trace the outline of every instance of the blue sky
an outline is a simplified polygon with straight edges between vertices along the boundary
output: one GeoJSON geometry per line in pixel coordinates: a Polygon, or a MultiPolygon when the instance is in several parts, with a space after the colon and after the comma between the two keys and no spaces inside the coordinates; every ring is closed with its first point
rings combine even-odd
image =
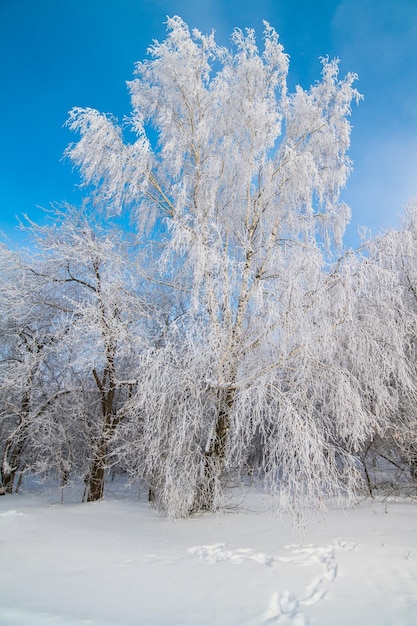
{"type": "Polygon", "coordinates": [[[348,245],[356,245],[358,225],[363,225],[375,232],[397,224],[402,208],[410,198],[417,195],[417,0],[70,0],[0,0],[0,84],[2,89],[0,101],[0,229],[12,238],[16,216],[26,213],[35,220],[41,217],[38,206],[48,207],[51,202],[77,202],[78,196],[74,190],[77,178],[69,163],[62,160],[62,153],[69,142],[75,139],[63,125],[72,106],[90,106],[122,118],[130,112],[129,98],[125,83],[132,75],[135,61],[142,60],[153,39],[164,39],[166,15],[179,15],[191,26],[207,32],[215,29],[219,43],[228,44],[233,27],[254,27],[261,38],[263,19],[267,19],[279,33],[281,42],[290,57],[290,82],[306,87],[320,77],[320,56],[340,57],[342,74],[352,70],[360,75],[357,87],[365,97],[358,107],[354,106],[351,156],[355,167],[343,196],[352,209],[352,219],[347,235],[348,245]]]}

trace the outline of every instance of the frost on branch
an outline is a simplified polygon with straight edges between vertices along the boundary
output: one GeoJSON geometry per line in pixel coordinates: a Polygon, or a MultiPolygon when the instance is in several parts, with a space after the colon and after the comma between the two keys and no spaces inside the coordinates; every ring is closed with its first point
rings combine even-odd
{"type": "Polygon", "coordinates": [[[134,144],[128,145],[123,143],[121,128],[109,117],[91,108],[83,109],[76,107],[71,110],[67,125],[72,131],[77,131],[82,135],[79,142],[68,147],[65,153],[80,170],[85,185],[91,185],[97,188],[100,200],[107,208],[110,213],[119,213],[122,203],[128,203],[140,197],[146,187],[150,156],[148,139],[142,133],[138,132],[138,138],[134,144]]]}

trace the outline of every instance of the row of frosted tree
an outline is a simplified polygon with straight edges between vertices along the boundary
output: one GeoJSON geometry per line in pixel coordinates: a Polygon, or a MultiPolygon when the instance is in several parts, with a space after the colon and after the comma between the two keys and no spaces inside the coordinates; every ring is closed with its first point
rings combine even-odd
{"type": "Polygon", "coordinates": [[[336,61],[322,60],[322,78],[309,89],[287,90],[288,60],[274,30],[265,23],[263,50],[259,51],[252,31],[234,33],[230,50],[217,45],[213,35],[203,36],[176,17],[168,20],[168,38],[155,44],[129,84],[133,114],[120,127],[114,119],[91,109],[72,109],[67,125],[80,136],[66,154],[80,173],[86,199],[81,209],[68,206],[50,209],[42,226],[25,219],[26,248],[2,244],[0,252],[0,491],[14,493],[26,475],[42,476],[63,485],[83,479],[86,501],[102,499],[109,471],[117,471],[138,483],[160,509],[175,517],[223,507],[228,488],[254,481],[276,497],[278,508],[296,513],[335,494],[346,498],[365,488],[372,492],[385,479],[398,489],[412,484],[417,474],[416,365],[417,317],[417,210],[411,203],[400,229],[364,241],[359,250],[344,249],[342,239],[350,213],[339,197],[349,175],[350,110],[352,101],[360,99],[352,73],[340,80],[336,61]]]}

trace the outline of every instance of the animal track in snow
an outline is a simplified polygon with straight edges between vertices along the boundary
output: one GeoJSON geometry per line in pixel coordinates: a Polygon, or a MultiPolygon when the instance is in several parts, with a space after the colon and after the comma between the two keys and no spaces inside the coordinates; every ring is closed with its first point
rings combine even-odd
{"type": "Polygon", "coordinates": [[[213,563],[224,561],[239,563],[250,560],[271,567],[276,563],[293,563],[303,565],[318,563],[323,567],[319,576],[314,578],[306,587],[304,592],[299,598],[287,590],[275,593],[271,596],[269,605],[262,617],[264,623],[272,622],[283,619],[295,626],[307,626],[308,620],[303,610],[316,604],[322,600],[328,592],[329,584],[335,581],[338,573],[338,567],[335,554],[339,550],[351,550],[355,549],[355,544],[341,540],[336,540],[333,544],[325,546],[307,545],[303,546],[291,545],[285,547],[289,554],[284,556],[271,555],[248,548],[230,549],[223,542],[209,545],[198,545],[189,549],[190,553],[200,559],[213,563]]]}
{"type": "Polygon", "coordinates": [[[200,559],[208,561],[213,563],[223,561],[231,561],[237,563],[241,563],[248,560],[253,560],[263,565],[271,566],[274,560],[273,556],[261,552],[257,552],[249,548],[240,548],[234,550],[226,548],[226,544],[222,543],[216,543],[218,544],[195,546],[189,549],[189,552],[200,559]]]}
{"type": "Polygon", "coordinates": [[[304,594],[298,598],[287,591],[272,594],[267,611],[263,615],[263,622],[271,622],[283,617],[290,619],[294,626],[307,626],[308,620],[302,610],[318,603],[324,598],[328,591],[329,584],[335,581],[338,571],[338,567],[335,554],[337,550],[353,550],[356,546],[352,543],[339,540],[330,545],[321,547],[313,545],[303,546],[290,545],[285,548],[291,551],[291,555],[282,557],[276,557],[275,561],[305,564],[320,563],[323,571],[306,586],[304,594]]]}

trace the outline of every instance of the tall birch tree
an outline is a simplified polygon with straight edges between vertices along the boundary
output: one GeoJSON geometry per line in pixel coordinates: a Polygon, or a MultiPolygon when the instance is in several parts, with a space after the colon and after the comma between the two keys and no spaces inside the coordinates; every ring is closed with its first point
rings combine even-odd
{"type": "Polygon", "coordinates": [[[322,59],[321,79],[308,89],[298,87],[290,94],[287,88],[288,59],[274,29],[265,22],[262,51],[258,48],[253,30],[233,32],[230,50],[217,44],[213,34],[207,36],[189,28],[179,17],[169,18],[167,38],[150,46],[148,59],[136,65],[136,77],[129,84],[132,106],[130,124],[138,139],[132,143],[125,142],[122,128],[112,118],[92,109],[73,108],[67,125],[81,136],[66,152],[80,171],[85,185],[112,211],[129,210],[143,236],[160,245],[159,279],[180,294],[181,314],[169,318],[167,328],[159,344],[143,356],[140,372],[141,387],[131,404],[131,418],[121,430],[120,451],[133,472],[147,480],[160,507],[177,516],[221,506],[226,481],[254,468],[260,472],[270,490],[280,496],[281,506],[296,509],[303,503],[319,504],[323,493],[350,492],[356,486],[355,454],[375,424],[375,415],[364,406],[356,372],[348,370],[335,355],[337,335],[346,318],[339,300],[336,309],[330,282],[341,280],[327,263],[340,244],[351,212],[339,198],[352,166],[349,157],[351,104],[360,99],[352,73],[340,79],[337,60],[322,59]]]}

